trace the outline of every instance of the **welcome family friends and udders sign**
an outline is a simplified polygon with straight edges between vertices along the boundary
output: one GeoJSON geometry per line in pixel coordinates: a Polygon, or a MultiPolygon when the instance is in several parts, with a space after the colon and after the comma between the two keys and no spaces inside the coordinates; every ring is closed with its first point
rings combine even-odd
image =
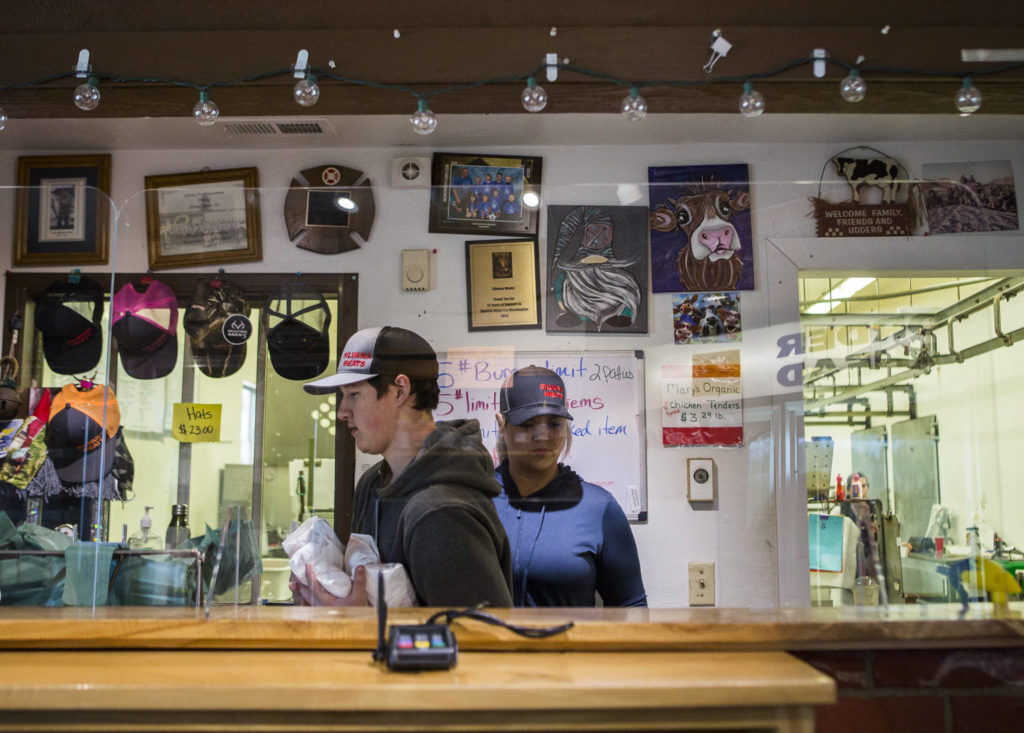
{"type": "Polygon", "coordinates": [[[743,444],[742,388],[739,349],[715,352],[694,354],[689,364],[669,365],[662,366],[662,438],[664,446],[738,446],[743,444]]]}
{"type": "Polygon", "coordinates": [[[643,351],[525,352],[508,349],[462,349],[439,355],[441,396],[434,418],[441,420],[472,418],[480,422],[484,443],[496,459],[497,425],[495,415],[499,410],[499,391],[503,382],[516,369],[532,365],[547,368],[559,374],[565,385],[565,403],[573,419],[571,424],[572,440],[570,453],[562,460],[576,469],[586,481],[600,485],[614,495],[630,519],[644,521],[647,509],[646,478],[646,450],[643,351]]]}

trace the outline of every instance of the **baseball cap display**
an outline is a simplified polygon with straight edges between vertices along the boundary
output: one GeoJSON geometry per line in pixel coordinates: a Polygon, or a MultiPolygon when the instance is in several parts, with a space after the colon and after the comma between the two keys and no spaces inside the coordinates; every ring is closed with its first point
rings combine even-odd
{"type": "Polygon", "coordinates": [[[216,378],[226,377],[235,373],[244,363],[246,355],[246,340],[253,331],[248,318],[251,309],[238,287],[228,281],[220,280],[211,281],[204,278],[199,280],[183,318],[183,326],[190,339],[192,351],[197,365],[205,375],[216,378]]]}
{"type": "Polygon", "coordinates": [[[44,356],[51,369],[58,374],[82,374],[95,368],[100,360],[102,349],[101,323],[104,304],[104,291],[98,283],[86,277],[54,281],[36,302],[35,326],[42,334],[44,356]]]}
{"type": "Polygon", "coordinates": [[[516,371],[507,378],[499,391],[500,410],[511,425],[519,425],[534,417],[541,415],[554,415],[571,420],[573,416],[566,410],[564,382],[554,371],[531,365],[516,371]]]}
{"type": "Polygon", "coordinates": [[[438,363],[436,354],[428,342],[416,333],[400,327],[384,326],[364,329],[353,334],[345,344],[336,374],[304,385],[305,391],[312,394],[321,394],[334,391],[337,387],[370,379],[383,372],[391,374],[402,373],[413,379],[422,378],[436,379],[438,375],[438,363]]]}
{"type": "Polygon", "coordinates": [[[125,372],[136,379],[153,379],[163,377],[173,371],[177,358],[177,299],[170,287],[163,283],[155,280],[148,282],[126,284],[113,296],[111,310],[112,328],[125,372]]]}
{"type": "Polygon", "coordinates": [[[294,380],[312,379],[324,371],[330,361],[329,332],[332,317],[327,304],[321,293],[299,283],[294,283],[279,290],[271,296],[262,312],[262,325],[266,332],[267,346],[273,368],[282,377],[294,380]]]}
{"type": "Polygon", "coordinates": [[[113,391],[102,385],[89,385],[84,382],[82,388],[73,384],[66,385],[52,401],[46,435],[49,456],[61,481],[68,483],[85,483],[97,481],[108,474],[113,466],[116,450],[115,441],[120,423],[120,410],[113,391]]]}

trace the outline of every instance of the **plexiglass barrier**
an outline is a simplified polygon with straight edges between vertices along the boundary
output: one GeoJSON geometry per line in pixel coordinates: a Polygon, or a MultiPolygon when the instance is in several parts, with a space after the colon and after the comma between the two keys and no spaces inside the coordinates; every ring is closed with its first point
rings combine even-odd
{"type": "Polygon", "coordinates": [[[435,419],[477,419],[485,447],[499,460],[498,389],[512,370],[531,365],[555,369],[564,382],[573,438],[562,461],[613,499],[629,523],[649,606],[689,607],[688,563],[713,563],[716,606],[926,606],[968,599],[977,614],[1019,597],[1011,582],[1021,566],[1024,532],[1014,484],[1020,468],[1020,337],[1024,332],[1019,225],[1011,226],[998,182],[952,204],[933,191],[923,211],[933,230],[928,236],[907,217],[894,237],[834,214],[850,196],[848,181],[820,170],[813,151],[793,152],[815,176],[761,182],[744,166],[664,165],[686,157],[659,146],[582,160],[578,149],[542,149],[544,177],[536,157],[442,156],[434,165],[435,186],[387,178],[393,150],[343,150],[334,166],[307,152],[300,167],[283,151],[261,151],[256,168],[226,165],[172,165],[154,150],[120,162],[149,188],[120,183],[116,200],[94,194],[110,217],[107,263],[75,264],[67,237],[42,247],[40,230],[63,231],[68,214],[54,188],[0,189],[0,226],[13,226],[32,200],[35,240],[14,252],[6,286],[3,354],[19,354],[12,388],[21,401],[7,424],[4,472],[17,463],[19,432],[37,411],[47,421],[45,476],[64,446],[53,444],[53,405],[69,391],[77,421],[88,449],[67,457],[42,492],[6,480],[0,524],[0,604],[166,605],[288,603],[290,566],[281,541],[311,515],[322,516],[345,538],[350,509],[336,502],[379,457],[337,450],[349,440],[334,397],[304,393],[302,382],[335,372],[339,344],[357,328],[391,323],[421,333],[439,354],[441,396],[435,419]],[[101,315],[57,301],[97,330],[98,360],[87,365],[50,343],[36,318],[52,287],[78,276],[98,284],[101,315]],[[274,298],[294,290],[296,309],[310,307],[330,346],[305,360],[281,357],[271,332],[282,319],[274,298]],[[944,217],[995,197],[1000,229],[942,231],[944,217]],[[155,309],[158,349],[133,349],[125,302],[155,309]],[[66,478],[84,465],[115,479],[99,491],[66,478]],[[160,306],[141,297],[155,282],[167,287],[160,306]],[[246,317],[227,342],[224,323],[232,313],[246,317]],[[83,379],[101,396],[86,401],[83,379]]]}

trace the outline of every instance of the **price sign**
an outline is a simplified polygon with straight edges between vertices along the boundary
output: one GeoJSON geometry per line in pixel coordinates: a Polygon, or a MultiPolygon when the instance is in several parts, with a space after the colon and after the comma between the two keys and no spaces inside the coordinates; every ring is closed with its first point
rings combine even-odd
{"type": "Polygon", "coordinates": [[[173,437],[180,442],[216,442],[220,440],[221,411],[222,405],[218,404],[174,403],[173,408],[173,437]]]}
{"type": "Polygon", "coordinates": [[[662,424],[663,446],[691,445],[709,445],[738,446],[743,444],[742,389],[739,350],[695,354],[689,365],[662,365],[662,424]]]}

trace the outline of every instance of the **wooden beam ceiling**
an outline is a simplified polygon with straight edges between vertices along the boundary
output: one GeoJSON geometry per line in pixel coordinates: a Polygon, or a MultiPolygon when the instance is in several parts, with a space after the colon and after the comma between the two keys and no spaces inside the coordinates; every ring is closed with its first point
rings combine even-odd
{"type": "MultiPolygon", "coordinates": [[[[7,7],[0,39],[0,86],[20,85],[70,70],[81,48],[89,48],[94,72],[119,78],[175,79],[196,85],[230,82],[265,72],[288,70],[300,48],[309,49],[311,66],[324,68],[333,60],[335,75],[381,85],[404,85],[407,90],[321,79],[322,96],[316,107],[305,109],[292,102],[290,73],[209,90],[223,116],[410,114],[416,107],[412,91],[430,94],[430,108],[445,114],[519,113],[523,77],[553,51],[572,66],[613,78],[563,71],[555,83],[544,82],[551,100],[545,113],[608,113],[629,90],[613,80],[640,84],[652,112],[734,112],[744,78],[752,77],[774,113],[896,113],[951,114],[961,74],[972,71],[984,98],[980,114],[1024,114],[1024,67],[985,76],[1001,64],[966,64],[959,59],[961,48],[1020,48],[1024,22],[1023,3],[906,2],[818,2],[736,3],[721,9],[660,1],[572,3],[556,0],[526,14],[523,3],[447,1],[416,5],[389,0],[335,4],[305,0],[286,3],[220,2],[137,3],[46,0],[7,7]],[[856,106],[840,101],[837,84],[860,55],[868,96],[856,106]],[[808,64],[766,77],[819,47],[841,62],[830,65],[825,79],[815,79],[808,64]],[[720,27],[733,47],[709,75],[704,73],[713,27],[720,27]],[[508,80],[467,89],[458,88],[492,78],[508,80]]],[[[79,112],[71,102],[71,89],[81,81],[67,78],[0,91],[0,104],[12,118],[139,117],[187,117],[199,94],[190,86],[101,79],[102,102],[94,112],[79,112]]]]}

